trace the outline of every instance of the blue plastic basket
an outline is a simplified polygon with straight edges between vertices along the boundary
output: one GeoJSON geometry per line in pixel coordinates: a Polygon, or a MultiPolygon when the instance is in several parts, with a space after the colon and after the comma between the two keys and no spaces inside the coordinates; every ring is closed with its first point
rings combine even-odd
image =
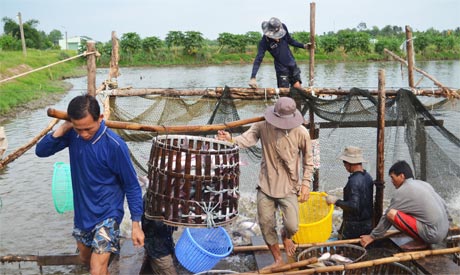
{"type": "Polygon", "coordinates": [[[71,176],[70,165],[66,163],[62,162],[56,162],[54,165],[54,169],[52,181],[52,195],[55,208],[57,212],[61,214],[65,212],[74,210],[73,199],[73,194],[71,176]]]}
{"type": "Polygon", "coordinates": [[[175,252],[177,258],[184,267],[191,272],[196,273],[206,271],[211,269],[223,258],[229,255],[233,251],[233,246],[230,237],[223,227],[217,227],[215,228],[185,228],[176,245],[175,252]]]}

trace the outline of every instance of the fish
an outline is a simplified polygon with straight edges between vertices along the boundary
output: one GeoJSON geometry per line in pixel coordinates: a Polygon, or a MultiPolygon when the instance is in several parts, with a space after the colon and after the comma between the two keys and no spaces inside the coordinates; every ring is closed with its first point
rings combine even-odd
{"type": "Polygon", "coordinates": [[[331,260],[339,264],[342,264],[351,263],[354,261],[350,259],[341,255],[337,254],[334,254],[330,256],[330,260],[331,260]]]}
{"type": "Polygon", "coordinates": [[[327,253],[322,254],[320,258],[318,258],[318,260],[319,262],[327,260],[331,257],[331,254],[329,252],[325,252],[327,253]]]}

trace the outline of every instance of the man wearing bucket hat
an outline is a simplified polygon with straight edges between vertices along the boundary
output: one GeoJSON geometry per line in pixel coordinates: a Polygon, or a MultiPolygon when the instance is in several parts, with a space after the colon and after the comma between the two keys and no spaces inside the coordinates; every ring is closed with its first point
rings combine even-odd
{"type": "Polygon", "coordinates": [[[350,175],[346,185],[343,190],[343,199],[338,199],[336,196],[328,195],[325,200],[330,204],[334,204],[343,209],[343,221],[338,233],[340,239],[347,239],[358,238],[362,235],[369,234],[372,229],[373,205],[373,200],[374,184],[371,175],[363,168],[362,163],[366,162],[363,157],[361,148],[353,146],[347,146],[339,158],[342,161],[345,168],[350,175]]]}
{"type": "Polygon", "coordinates": [[[295,246],[291,237],[297,232],[299,223],[298,200],[302,202],[308,200],[313,169],[312,150],[310,137],[306,128],[302,126],[304,119],[301,113],[297,110],[295,101],[288,97],[282,97],[276,101],[275,105],[267,108],[264,115],[265,121],[254,123],[247,131],[233,139],[228,131],[218,131],[217,139],[234,142],[241,148],[246,148],[256,145],[260,140],[262,147],[262,154],[257,191],[257,202],[258,220],[264,240],[272,253],[275,262],[271,267],[280,265],[284,263],[281,255],[276,228],[276,214],[279,208],[283,214],[283,226],[281,234],[287,256],[292,256],[295,252],[295,246]]]}
{"type": "Polygon", "coordinates": [[[136,173],[132,164],[126,143],[106,126],[97,99],[87,94],[74,97],[68,105],[67,112],[70,121],[65,121],[54,131],[46,135],[36,146],[36,156],[41,157],[48,157],[68,147],[69,153],[74,204],[74,226],[73,235],[77,242],[81,262],[90,268],[90,274],[108,274],[108,265],[111,253],[119,254],[120,248],[120,227],[124,214],[124,202],[126,196],[132,221],[132,230],[131,235],[134,246],[144,246],[144,235],[140,223],[143,212],[142,193],[136,173]]]}
{"type": "Polygon", "coordinates": [[[301,88],[300,70],[297,65],[289,46],[308,49],[311,43],[303,44],[295,40],[291,37],[285,24],[281,22],[278,18],[273,17],[268,21],[264,21],[261,26],[263,31],[263,35],[259,43],[258,52],[253,63],[253,67],[249,84],[251,88],[258,88],[256,76],[264,57],[266,50],[273,56],[277,80],[277,86],[287,88],[291,86],[297,88],[301,88]]]}

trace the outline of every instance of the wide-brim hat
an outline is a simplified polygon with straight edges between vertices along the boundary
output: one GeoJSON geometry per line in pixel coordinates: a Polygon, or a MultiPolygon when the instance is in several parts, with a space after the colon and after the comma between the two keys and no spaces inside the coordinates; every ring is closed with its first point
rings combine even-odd
{"type": "Polygon", "coordinates": [[[304,118],[300,112],[296,107],[296,103],[292,98],[286,97],[281,97],[273,106],[267,107],[264,116],[266,121],[277,128],[282,129],[292,129],[297,127],[304,123],[304,118]]]}
{"type": "Polygon", "coordinates": [[[273,17],[268,21],[264,21],[261,26],[264,34],[266,36],[273,39],[279,39],[283,37],[286,33],[286,31],[283,26],[281,22],[278,18],[273,17]]]}
{"type": "Polygon", "coordinates": [[[339,158],[340,159],[349,163],[354,164],[362,163],[366,162],[363,157],[362,151],[361,148],[353,146],[348,146],[347,148],[346,146],[343,152],[339,158]]]}

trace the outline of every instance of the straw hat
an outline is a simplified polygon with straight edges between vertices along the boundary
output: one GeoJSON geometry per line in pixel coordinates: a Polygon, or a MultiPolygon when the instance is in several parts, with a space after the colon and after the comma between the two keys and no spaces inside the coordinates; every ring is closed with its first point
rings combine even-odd
{"type": "Polygon", "coordinates": [[[274,106],[271,106],[266,109],[264,116],[267,122],[280,129],[291,129],[295,128],[299,126],[304,122],[304,118],[298,109],[297,110],[295,101],[291,98],[287,97],[282,97],[277,100],[274,106]]]}
{"type": "Polygon", "coordinates": [[[342,154],[339,158],[340,159],[347,162],[352,164],[356,164],[366,162],[363,157],[362,151],[361,148],[353,146],[348,146],[347,148],[346,146],[342,154]]]}
{"type": "Polygon", "coordinates": [[[278,18],[273,17],[268,21],[264,21],[261,26],[264,34],[266,36],[273,39],[279,39],[283,37],[286,33],[286,31],[283,27],[282,23],[281,22],[278,18]]]}

